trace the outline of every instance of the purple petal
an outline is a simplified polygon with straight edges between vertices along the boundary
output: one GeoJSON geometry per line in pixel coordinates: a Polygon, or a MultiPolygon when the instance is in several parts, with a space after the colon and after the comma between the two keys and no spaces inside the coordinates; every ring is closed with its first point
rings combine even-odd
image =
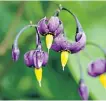
{"type": "Polygon", "coordinates": [[[52,16],[49,21],[48,24],[49,32],[50,32],[54,33],[55,31],[59,26],[60,22],[58,17],[56,17],[52,16]]]}
{"type": "Polygon", "coordinates": [[[47,52],[43,52],[43,62],[42,66],[45,66],[47,64],[48,60],[48,53],[47,52]]]}
{"type": "Polygon", "coordinates": [[[93,77],[96,77],[106,72],[106,60],[101,59],[97,59],[96,61],[91,62],[88,66],[88,74],[93,77]]]}
{"type": "Polygon", "coordinates": [[[55,32],[55,37],[56,37],[60,34],[64,32],[63,24],[61,23],[55,32]]]}
{"type": "Polygon", "coordinates": [[[76,42],[80,40],[82,36],[82,33],[77,33],[75,37],[75,40],[76,42]]]}
{"type": "Polygon", "coordinates": [[[55,43],[53,43],[51,47],[51,49],[52,49],[57,52],[61,51],[61,47],[55,43]]]}
{"type": "Polygon", "coordinates": [[[13,61],[17,61],[19,58],[20,52],[19,48],[12,46],[12,57],[13,61]]]}
{"type": "Polygon", "coordinates": [[[40,68],[42,66],[44,57],[43,56],[43,51],[39,50],[35,50],[37,51],[35,52],[33,57],[34,61],[34,65],[36,68],[40,68]]]}
{"type": "Polygon", "coordinates": [[[66,36],[65,38],[63,34],[59,34],[54,40],[54,42],[52,46],[52,49],[58,52],[58,51],[65,50],[69,50],[70,46],[71,43],[68,41],[67,42],[66,36]]]}
{"type": "Polygon", "coordinates": [[[51,47],[51,49],[52,49],[57,52],[62,50],[61,44],[64,40],[63,34],[59,34],[54,40],[54,42],[51,47]]]}
{"type": "Polygon", "coordinates": [[[68,49],[72,52],[70,53],[76,53],[83,49],[85,47],[86,43],[86,37],[85,33],[81,32],[82,33],[77,33],[75,40],[76,38],[76,42],[75,42],[71,44],[70,43],[70,48],[68,49]]]}
{"type": "Polygon", "coordinates": [[[29,67],[33,67],[34,65],[33,59],[33,55],[35,51],[36,50],[32,50],[24,54],[24,60],[25,64],[29,67]]]}
{"type": "Polygon", "coordinates": [[[47,21],[46,17],[45,17],[39,21],[38,24],[38,32],[42,35],[44,35],[49,32],[48,28],[46,23],[47,21]]]}
{"type": "Polygon", "coordinates": [[[86,35],[83,33],[78,33],[75,38],[76,38],[76,42],[72,43],[68,41],[66,37],[65,38],[63,34],[59,34],[54,40],[54,42],[52,46],[52,49],[56,51],[65,50],[67,50],[71,52],[72,53],[76,53],[83,49],[86,43],[86,35]]]}
{"type": "Polygon", "coordinates": [[[62,43],[61,41],[61,44],[62,50],[69,50],[71,45],[71,44],[65,37],[62,43]]]}
{"type": "Polygon", "coordinates": [[[80,80],[78,91],[80,95],[80,96],[82,99],[83,100],[88,100],[89,94],[88,89],[83,80],[80,80]]]}

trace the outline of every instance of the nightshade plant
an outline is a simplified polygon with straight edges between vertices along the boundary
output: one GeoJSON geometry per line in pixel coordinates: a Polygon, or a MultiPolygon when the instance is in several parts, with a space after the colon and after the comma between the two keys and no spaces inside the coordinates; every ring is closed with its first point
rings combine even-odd
{"type": "Polygon", "coordinates": [[[36,31],[36,49],[35,50],[31,50],[25,53],[24,58],[25,63],[28,67],[33,68],[34,66],[35,70],[35,74],[39,83],[40,87],[41,86],[42,72],[42,66],[45,66],[47,64],[48,60],[48,53],[43,51],[42,48],[41,42],[39,34],[37,30],[37,25],[32,25],[32,22],[31,24],[24,27],[17,35],[13,45],[12,46],[12,57],[14,61],[17,61],[19,58],[20,52],[18,46],[18,40],[23,31],[27,29],[27,28],[34,27],[35,27],[36,31]]]}
{"type": "MultiPolygon", "coordinates": [[[[60,5],[59,4],[59,8],[56,10],[55,14],[48,19],[45,17],[40,20],[37,24],[32,24],[32,22],[28,25],[23,28],[17,35],[15,39],[14,43],[12,46],[12,57],[13,61],[17,61],[19,59],[20,51],[18,45],[18,40],[23,31],[31,27],[34,27],[36,31],[36,49],[31,50],[25,53],[24,56],[24,61],[27,67],[34,68],[35,74],[41,88],[42,72],[42,67],[46,65],[48,61],[49,55],[49,49],[51,49],[57,52],[60,52],[61,54],[61,62],[63,70],[64,72],[64,68],[67,63],[69,54],[77,54],[77,63],[79,64],[80,76],[78,91],[80,96],[81,96],[82,100],[87,100],[89,96],[89,93],[88,88],[85,83],[84,78],[82,67],[80,61],[79,55],[76,53],[78,53],[85,48],[86,42],[86,36],[82,27],[78,19],[71,11],[66,8],[65,8],[60,5]],[[74,18],[76,23],[76,27],[75,40],[73,43],[68,40],[65,33],[62,21],[59,18],[59,14],[61,11],[65,11],[71,14],[74,18]],[[43,52],[40,35],[45,36],[46,38],[46,43],[48,51],[48,53],[44,51],[43,52]]],[[[89,64],[88,69],[88,73],[90,76],[95,77],[100,76],[100,80],[102,84],[106,87],[106,81],[104,84],[104,78],[106,77],[102,74],[106,72],[106,60],[104,59],[99,59],[89,64]]],[[[104,53],[106,59],[106,52],[100,47],[99,47],[104,53]]],[[[87,43],[88,45],[90,44],[96,46],[98,46],[92,43],[87,43]]]]}

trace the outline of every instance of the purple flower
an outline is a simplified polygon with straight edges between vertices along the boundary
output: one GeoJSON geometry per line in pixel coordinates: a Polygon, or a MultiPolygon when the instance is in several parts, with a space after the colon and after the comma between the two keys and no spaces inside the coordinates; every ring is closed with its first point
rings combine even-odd
{"type": "Polygon", "coordinates": [[[76,29],[75,42],[73,42],[73,43],[68,41],[66,37],[64,35],[64,31],[63,33],[58,35],[55,39],[53,45],[51,47],[53,50],[58,52],[59,51],[67,51],[72,53],[76,53],[83,49],[85,47],[86,43],[86,36],[80,23],[78,19],[71,11],[66,8],[62,7],[59,8],[62,10],[64,10],[70,13],[74,18],[76,22],[76,29]]]}
{"type": "Polygon", "coordinates": [[[99,76],[104,73],[106,72],[106,60],[102,59],[98,59],[95,61],[91,62],[88,66],[88,74],[93,77],[95,77],[99,76]]]}
{"type": "Polygon", "coordinates": [[[46,36],[46,43],[48,50],[50,49],[53,41],[53,36],[55,38],[56,37],[61,33],[63,32],[63,24],[62,23],[57,16],[52,16],[49,20],[45,17],[38,22],[38,28],[37,26],[38,31],[41,35],[46,36]]]}
{"type": "Polygon", "coordinates": [[[66,37],[65,38],[63,34],[61,34],[57,37],[55,38],[54,43],[53,43],[51,48],[55,51],[59,52],[60,51],[64,51],[65,50],[72,53],[76,53],[83,49],[85,47],[86,41],[86,37],[84,33],[85,32],[80,33],[77,33],[76,38],[75,36],[76,41],[72,43],[68,41],[66,37]]]}
{"type": "Polygon", "coordinates": [[[63,25],[61,21],[60,21],[58,17],[54,16],[52,16],[49,20],[45,17],[41,19],[38,23],[38,31],[41,35],[45,35],[50,33],[51,34],[54,36],[56,36],[60,34],[62,31],[63,33],[63,25]]]}
{"type": "Polygon", "coordinates": [[[78,91],[80,95],[82,100],[88,100],[89,94],[88,89],[83,80],[80,80],[79,85],[78,91]]]}
{"type": "Polygon", "coordinates": [[[20,51],[18,47],[14,47],[14,45],[12,45],[12,57],[13,61],[17,61],[19,59],[20,51]]]}
{"type": "Polygon", "coordinates": [[[30,51],[26,53],[25,52],[24,59],[25,63],[28,67],[32,67],[39,68],[42,66],[45,66],[47,64],[48,60],[48,53],[41,50],[32,50],[30,51]]]}
{"type": "Polygon", "coordinates": [[[75,42],[72,43],[67,40],[67,38],[63,35],[65,34],[60,34],[54,39],[54,43],[52,44],[51,49],[52,49],[57,52],[61,52],[61,61],[63,69],[64,71],[64,68],[68,60],[68,55],[69,51],[71,53],[76,53],[80,51],[85,47],[86,43],[86,36],[84,32],[80,32],[76,34],[75,38],[75,42]]]}

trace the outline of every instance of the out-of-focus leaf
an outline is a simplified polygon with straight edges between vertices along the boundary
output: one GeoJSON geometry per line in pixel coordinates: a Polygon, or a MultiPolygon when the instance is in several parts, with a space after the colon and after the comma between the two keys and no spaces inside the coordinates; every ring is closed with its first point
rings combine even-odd
{"type": "MultiPolygon", "coordinates": [[[[92,95],[93,99],[102,100],[100,99],[105,100],[106,98],[106,91],[104,87],[102,85],[99,80],[99,77],[95,78],[91,77],[87,74],[87,68],[90,61],[95,60],[98,58],[104,58],[103,55],[103,54],[100,50],[95,47],[91,46],[86,46],[86,48],[85,48],[90,55],[92,56],[92,60],[85,56],[83,50],[80,54],[81,63],[83,67],[84,75],[85,80],[88,87],[92,95]]],[[[105,23],[103,23],[104,19],[106,20],[104,17],[104,13],[102,17],[102,15],[98,15],[98,18],[97,16],[95,20],[94,20],[95,16],[94,18],[95,15],[91,15],[91,17],[90,21],[93,21],[91,25],[90,24],[89,28],[86,28],[84,29],[87,35],[87,40],[92,41],[100,45],[104,48],[105,48],[105,33],[106,29],[105,31],[105,23]],[[100,18],[101,16],[101,20],[99,20],[100,18]],[[97,22],[95,22],[96,19],[97,22]]],[[[70,55],[69,65],[68,63],[69,68],[73,75],[76,81],[78,82],[79,80],[80,75],[78,63],[77,64],[76,57],[74,55],[70,55]]],[[[100,7],[98,5],[98,8],[95,4],[94,7],[94,8],[96,7],[99,11],[100,7]]],[[[87,9],[88,12],[90,12],[89,7],[87,9]]],[[[88,3],[88,5],[92,5],[92,3],[88,3]]],[[[91,12],[93,12],[93,9],[91,9],[91,12]]]]}

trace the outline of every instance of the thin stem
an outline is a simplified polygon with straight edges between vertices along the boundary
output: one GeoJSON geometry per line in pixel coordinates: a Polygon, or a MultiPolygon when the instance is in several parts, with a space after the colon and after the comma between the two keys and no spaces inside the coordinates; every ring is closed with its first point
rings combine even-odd
{"type": "Polygon", "coordinates": [[[82,67],[80,60],[79,54],[77,54],[76,57],[77,57],[77,61],[79,66],[80,74],[80,79],[83,80],[84,80],[84,75],[82,67]]]}
{"type": "Polygon", "coordinates": [[[41,49],[41,42],[39,33],[37,27],[35,27],[36,31],[36,47],[40,49],[41,49]]]}
{"type": "Polygon", "coordinates": [[[94,46],[98,48],[103,52],[105,58],[106,60],[106,53],[105,49],[104,49],[99,45],[93,42],[87,42],[86,45],[90,45],[94,46]]]}
{"type": "Polygon", "coordinates": [[[29,25],[28,25],[21,29],[21,30],[17,35],[14,42],[14,47],[18,47],[18,40],[21,34],[27,29],[31,27],[37,27],[37,25],[31,25],[33,24],[29,25]]]}
{"type": "Polygon", "coordinates": [[[54,14],[54,16],[57,16],[58,18],[60,11],[60,9],[57,9],[54,14]]]}
{"type": "Polygon", "coordinates": [[[76,33],[80,32],[84,32],[83,31],[82,27],[78,19],[71,11],[64,7],[63,8],[61,4],[60,3],[59,8],[60,10],[64,10],[70,13],[74,18],[76,22],[77,29],[76,33]]]}
{"type": "Polygon", "coordinates": [[[89,54],[87,50],[84,49],[83,51],[86,56],[91,60],[93,60],[93,57],[89,54]]]}

